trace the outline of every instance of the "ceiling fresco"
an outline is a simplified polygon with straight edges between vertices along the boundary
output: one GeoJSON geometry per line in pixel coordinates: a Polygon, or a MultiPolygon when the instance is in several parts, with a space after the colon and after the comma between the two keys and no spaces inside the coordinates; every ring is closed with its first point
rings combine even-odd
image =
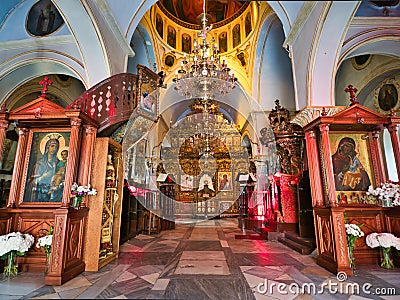
{"type": "MultiPolygon", "coordinates": [[[[160,0],[159,3],[161,5],[171,14],[178,19],[186,23],[193,24],[201,24],[201,15],[203,11],[203,0],[160,0]]],[[[206,0],[206,11],[209,16],[210,20],[208,20],[212,23],[220,22],[229,18],[235,15],[246,2],[242,2],[234,0],[206,0]]]]}

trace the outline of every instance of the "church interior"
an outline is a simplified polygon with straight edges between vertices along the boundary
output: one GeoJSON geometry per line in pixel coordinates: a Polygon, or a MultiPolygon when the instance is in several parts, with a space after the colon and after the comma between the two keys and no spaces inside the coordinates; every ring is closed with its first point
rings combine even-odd
{"type": "Polygon", "coordinates": [[[400,294],[400,146],[399,132],[400,116],[400,0],[373,1],[135,0],[7,0],[0,5],[0,259],[0,296],[5,299],[74,298],[149,299],[394,299],[400,294]],[[17,237],[23,239],[20,246],[14,241],[17,237]],[[359,290],[349,292],[348,285],[359,290]]]}

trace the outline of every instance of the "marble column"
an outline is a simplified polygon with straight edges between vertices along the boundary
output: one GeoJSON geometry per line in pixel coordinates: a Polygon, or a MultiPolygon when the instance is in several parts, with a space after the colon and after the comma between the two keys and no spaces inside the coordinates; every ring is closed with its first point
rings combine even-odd
{"type": "MultiPolygon", "coordinates": [[[[254,158],[254,162],[256,166],[256,172],[257,180],[256,185],[255,196],[256,196],[253,203],[252,203],[254,208],[256,209],[260,206],[262,205],[263,207],[263,213],[265,213],[266,209],[266,205],[263,192],[267,190],[267,175],[268,177],[267,170],[267,166],[266,161],[267,157],[264,155],[256,155],[254,158]]],[[[254,210],[254,214],[258,214],[258,212],[254,210]]]]}
{"type": "Polygon", "coordinates": [[[309,131],[305,133],[308,164],[310,178],[313,207],[320,207],[324,206],[324,195],[322,186],[321,170],[321,166],[316,139],[316,135],[314,131],[309,131]]]}

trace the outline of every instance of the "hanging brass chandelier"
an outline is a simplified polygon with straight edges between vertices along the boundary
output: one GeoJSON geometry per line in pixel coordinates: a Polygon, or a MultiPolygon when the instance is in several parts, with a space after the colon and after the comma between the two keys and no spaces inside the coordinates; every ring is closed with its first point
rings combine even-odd
{"type": "Polygon", "coordinates": [[[214,36],[211,40],[211,44],[207,39],[208,34],[212,29],[212,24],[207,27],[206,1],[203,0],[203,12],[201,16],[202,27],[201,31],[197,34],[200,39],[200,43],[195,39],[193,43],[193,50],[191,54],[184,53],[184,57],[179,70],[175,71],[175,78],[172,80],[176,83],[175,88],[181,96],[183,96],[188,99],[194,98],[211,99],[217,99],[229,93],[235,86],[237,80],[234,76],[234,72],[229,68],[225,60],[220,58],[220,52],[215,42],[214,36]]]}

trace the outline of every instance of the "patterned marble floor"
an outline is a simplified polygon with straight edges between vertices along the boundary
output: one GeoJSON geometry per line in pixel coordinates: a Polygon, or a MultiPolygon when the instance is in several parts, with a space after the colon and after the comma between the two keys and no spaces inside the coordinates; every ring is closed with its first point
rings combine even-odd
{"type": "Polygon", "coordinates": [[[119,258],[95,273],[85,272],[61,286],[45,286],[43,274],[21,272],[16,278],[0,282],[0,299],[166,299],[355,299],[400,299],[400,269],[384,270],[376,266],[359,266],[354,276],[350,277],[343,281],[335,275],[318,266],[312,256],[301,255],[277,242],[254,240],[235,240],[235,234],[241,233],[236,219],[217,219],[190,225],[177,225],[176,229],[162,232],[156,236],[140,235],[121,245],[119,258]]]}

